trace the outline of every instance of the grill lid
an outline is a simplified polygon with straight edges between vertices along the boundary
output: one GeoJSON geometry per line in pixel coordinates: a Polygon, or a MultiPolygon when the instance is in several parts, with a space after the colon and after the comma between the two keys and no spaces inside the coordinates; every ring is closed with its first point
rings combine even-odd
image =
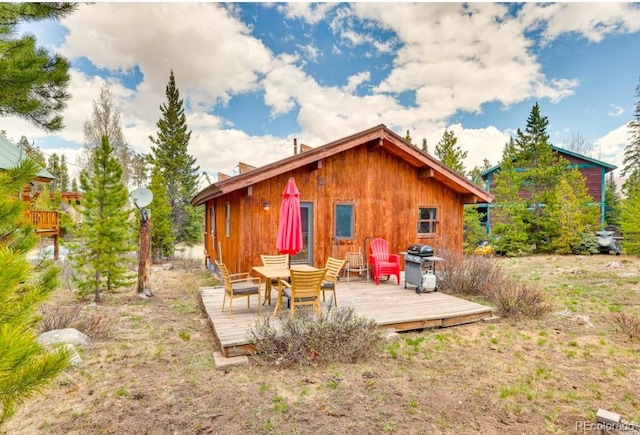
{"type": "Polygon", "coordinates": [[[429,257],[434,255],[434,253],[433,249],[430,245],[420,244],[413,244],[408,247],[407,252],[409,254],[416,255],[422,257],[429,257]]]}

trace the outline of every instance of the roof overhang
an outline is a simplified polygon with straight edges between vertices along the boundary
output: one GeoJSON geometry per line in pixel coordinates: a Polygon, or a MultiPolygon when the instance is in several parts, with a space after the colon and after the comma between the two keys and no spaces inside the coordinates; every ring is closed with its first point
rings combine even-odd
{"type": "Polygon", "coordinates": [[[315,164],[326,158],[359,146],[367,146],[369,150],[381,149],[397,157],[418,170],[418,176],[425,179],[432,178],[443,184],[462,195],[464,203],[490,203],[493,199],[493,195],[455,172],[430,155],[425,153],[407,142],[400,136],[381,124],[377,126],[338,140],[286,158],[235,176],[214,183],[197,193],[191,201],[192,205],[196,206],[201,205],[210,200],[288,172],[308,165],[315,164]]]}

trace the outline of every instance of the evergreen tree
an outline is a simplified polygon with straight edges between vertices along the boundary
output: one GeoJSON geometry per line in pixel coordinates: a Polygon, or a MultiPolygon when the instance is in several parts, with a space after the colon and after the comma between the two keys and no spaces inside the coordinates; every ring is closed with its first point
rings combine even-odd
{"type": "Polygon", "coordinates": [[[625,148],[623,161],[624,167],[622,171],[622,176],[628,176],[629,186],[625,181],[624,189],[626,194],[630,194],[630,185],[636,182],[639,177],[640,179],[640,82],[636,88],[636,96],[638,100],[635,105],[634,119],[628,123],[629,143],[625,148]]]}
{"type": "Polygon", "coordinates": [[[103,289],[111,290],[131,283],[131,276],[127,273],[129,264],[133,262],[133,258],[128,254],[135,250],[133,226],[130,210],[127,209],[128,201],[128,192],[122,180],[122,169],[109,144],[108,138],[104,136],[100,147],[95,150],[91,175],[81,170],[80,177],[80,186],[83,196],[80,212],[82,220],[82,224],[76,235],[71,252],[71,259],[75,266],[77,274],[74,278],[78,287],[78,296],[82,298],[93,292],[95,301],[99,303],[103,289]]]}
{"type": "Polygon", "coordinates": [[[22,136],[18,143],[18,147],[37,163],[42,167],[46,167],[46,161],[45,157],[40,148],[29,142],[26,136],[22,136]]]}
{"type": "Polygon", "coordinates": [[[69,188],[69,180],[68,169],[66,157],[63,153],[60,158],[60,166],[59,173],[56,177],[60,191],[67,192],[69,188]]]}
{"type": "Polygon", "coordinates": [[[414,144],[412,142],[412,139],[410,135],[410,131],[408,130],[407,129],[406,135],[404,139],[404,140],[410,144],[414,144]]]}
{"type": "Polygon", "coordinates": [[[149,156],[141,153],[137,153],[133,156],[132,165],[132,181],[136,188],[140,188],[147,184],[149,169],[149,156]]]}
{"type": "Polygon", "coordinates": [[[428,154],[428,150],[427,139],[425,138],[423,138],[422,145],[422,151],[426,154],[428,154]]]}
{"type": "Polygon", "coordinates": [[[114,105],[112,92],[109,85],[105,84],[101,89],[99,99],[93,101],[93,109],[90,118],[85,121],[83,129],[84,133],[84,145],[82,153],[80,157],[80,163],[83,169],[90,174],[92,169],[92,158],[93,150],[100,146],[103,135],[108,138],[113,154],[118,160],[122,169],[122,175],[125,186],[129,186],[128,185],[132,176],[132,162],[134,153],[124,136],[121,125],[121,114],[118,108],[114,105]]]}
{"type": "Polygon", "coordinates": [[[46,168],[55,178],[50,184],[51,190],[59,189],[60,171],[61,164],[60,163],[60,159],[57,153],[52,153],[49,157],[46,168]]]}
{"type": "MultiPolygon", "coordinates": [[[[530,112],[525,131],[517,130],[516,139],[512,138],[504,147],[501,165],[501,169],[496,175],[496,183],[500,177],[508,177],[494,191],[496,205],[501,205],[504,223],[508,223],[512,218],[522,223],[527,230],[527,238],[526,245],[534,247],[538,252],[548,252],[558,246],[551,243],[552,238],[558,237],[560,228],[554,217],[560,212],[553,208],[562,205],[554,201],[561,179],[568,177],[567,181],[573,186],[575,181],[585,183],[583,178],[576,178],[569,169],[569,162],[554,151],[550,143],[546,130],[548,123],[547,117],[542,116],[537,102],[530,112]],[[519,204],[514,207],[507,206],[503,201],[514,201],[519,204]],[[513,196],[513,189],[517,189],[518,195],[513,196]],[[502,170],[506,167],[512,168],[508,171],[502,170]],[[517,217],[510,214],[517,213],[517,217]]],[[[580,205],[583,213],[589,214],[588,205],[585,203],[580,205]]],[[[515,252],[527,252],[522,246],[515,246],[515,252]]],[[[521,244],[521,234],[517,234],[516,243],[521,244]]]]}
{"type": "Polygon", "coordinates": [[[58,270],[46,262],[36,268],[32,267],[26,260],[26,253],[36,246],[38,239],[30,223],[24,219],[24,203],[16,199],[16,194],[27,184],[34,179],[39,167],[32,159],[26,159],[14,168],[0,172],[0,255],[0,326],[0,427],[14,414],[16,407],[42,389],[68,365],[69,352],[60,347],[53,352],[47,352],[37,343],[34,328],[38,321],[37,306],[46,299],[56,287],[58,270]]]}
{"type": "Polygon", "coordinates": [[[583,176],[577,169],[572,169],[563,176],[552,193],[548,204],[550,219],[555,225],[549,233],[549,251],[564,254],[572,253],[572,249],[581,245],[584,234],[592,234],[597,229],[599,212],[598,208],[593,206],[589,207],[585,206],[594,200],[588,193],[583,176]]]}
{"type": "Polygon", "coordinates": [[[172,224],[170,219],[171,209],[167,188],[167,182],[165,177],[160,168],[155,167],[152,176],[149,188],[153,194],[153,200],[150,205],[151,217],[151,246],[152,258],[156,261],[173,256],[174,251],[174,245],[175,241],[172,228],[172,224]]]}
{"type": "Polygon", "coordinates": [[[23,23],[43,20],[63,18],[73,12],[78,6],[72,3],[0,3],[0,116],[19,116],[48,131],[58,131],[63,127],[61,114],[70,96],[67,89],[70,78],[68,73],[69,62],[63,57],[36,46],[36,38],[32,35],[16,36],[16,31],[23,23]]]}
{"type": "Polygon", "coordinates": [[[475,166],[469,173],[469,177],[474,184],[488,191],[488,187],[486,181],[482,177],[482,173],[492,168],[490,164],[489,160],[485,158],[482,166],[475,166]]]}
{"type": "Polygon", "coordinates": [[[435,151],[435,155],[447,166],[461,175],[465,175],[464,159],[467,157],[468,152],[462,150],[457,144],[457,139],[452,131],[445,130],[442,139],[436,144],[435,151]]]}
{"type": "Polygon", "coordinates": [[[604,197],[605,201],[605,221],[607,225],[618,226],[620,217],[620,196],[617,191],[616,183],[613,176],[613,171],[606,177],[604,197]]]}
{"type": "Polygon", "coordinates": [[[635,179],[636,183],[628,186],[628,196],[622,203],[621,208],[620,223],[620,227],[623,234],[622,246],[626,253],[636,255],[640,254],[640,184],[635,179]]]}
{"type": "Polygon", "coordinates": [[[202,239],[203,216],[201,210],[196,210],[190,204],[190,200],[196,194],[199,166],[195,166],[196,159],[188,153],[188,147],[191,134],[187,127],[183,101],[176,86],[174,75],[172,70],[166,90],[167,102],[160,106],[162,117],[157,123],[158,132],[156,138],[150,136],[150,140],[156,145],[152,147],[152,160],[154,165],[161,169],[167,178],[167,190],[172,208],[170,215],[176,242],[194,242],[202,239]]]}
{"type": "Polygon", "coordinates": [[[77,180],[78,179],[74,178],[72,180],[71,187],[71,191],[74,192],[78,192],[79,190],[77,180]]]}

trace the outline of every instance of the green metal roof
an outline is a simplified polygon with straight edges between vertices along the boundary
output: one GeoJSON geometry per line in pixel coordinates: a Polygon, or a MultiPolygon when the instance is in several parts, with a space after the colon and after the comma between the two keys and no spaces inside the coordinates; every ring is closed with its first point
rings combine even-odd
{"type": "MultiPolygon", "coordinates": [[[[26,156],[26,152],[22,150],[16,145],[4,136],[5,135],[0,134],[0,170],[6,170],[17,166],[26,156]]],[[[40,179],[54,180],[55,176],[45,169],[41,169],[36,176],[40,179]]]]}
{"type": "MultiPolygon", "coordinates": [[[[564,154],[572,156],[586,161],[598,166],[602,166],[605,170],[605,173],[611,172],[617,168],[617,166],[586,156],[566,149],[551,145],[552,149],[560,154],[564,154]]],[[[499,164],[484,171],[480,174],[483,178],[487,175],[499,169],[501,165],[499,164]]]]}

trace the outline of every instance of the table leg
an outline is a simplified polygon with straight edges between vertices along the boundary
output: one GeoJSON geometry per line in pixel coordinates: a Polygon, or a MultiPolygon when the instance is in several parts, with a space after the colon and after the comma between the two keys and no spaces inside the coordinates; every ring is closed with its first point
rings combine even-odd
{"type": "Polygon", "coordinates": [[[278,292],[276,305],[274,310],[273,315],[275,315],[280,311],[282,311],[282,285],[279,279],[278,284],[278,292]]]}
{"type": "Polygon", "coordinates": [[[263,305],[265,304],[268,299],[269,302],[269,306],[271,303],[271,295],[272,285],[271,281],[273,281],[269,278],[268,277],[265,281],[265,300],[263,301],[263,305]]]}

